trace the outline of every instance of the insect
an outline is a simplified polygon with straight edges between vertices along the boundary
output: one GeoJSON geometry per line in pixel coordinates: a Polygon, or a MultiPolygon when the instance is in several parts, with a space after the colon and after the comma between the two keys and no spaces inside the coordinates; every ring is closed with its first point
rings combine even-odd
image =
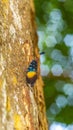
{"type": "MultiPolygon", "coordinates": [[[[36,82],[37,78],[37,64],[38,60],[32,60],[30,63],[28,69],[27,67],[26,76],[26,81],[29,86],[33,87],[35,82],[36,82]]],[[[40,55],[44,54],[46,52],[41,52],[40,55]]]]}
{"type": "Polygon", "coordinates": [[[32,60],[31,63],[30,63],[28,68],[27,69],[26,76],[26,80],[27,84],[31,86],[32,87],[33,87],[35,82],[37,79],[37,61],[36,60],[32,60]]]}

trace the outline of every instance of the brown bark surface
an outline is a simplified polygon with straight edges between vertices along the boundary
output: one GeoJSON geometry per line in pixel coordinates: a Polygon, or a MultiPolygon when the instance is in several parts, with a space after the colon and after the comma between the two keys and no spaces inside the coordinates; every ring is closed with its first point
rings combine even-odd
{"type": "Polygon", "coordinates": [[[33,2],[29,0],[0,0],[0,130],[48,130],[45,111],[45,106],[43,94],[43,83],[40,75],[39,64],[40,66],[39,60],[38,61],[38,73],[37,71],[38,76],[37,80],[35,83],[33,88],[28,87],[28,86],[26,82],[26,71],[28,66],[30,62],[34,59],[40,59],[39,58],[37,43],[36,27],[34,21],[34,13],[33,2]]]}

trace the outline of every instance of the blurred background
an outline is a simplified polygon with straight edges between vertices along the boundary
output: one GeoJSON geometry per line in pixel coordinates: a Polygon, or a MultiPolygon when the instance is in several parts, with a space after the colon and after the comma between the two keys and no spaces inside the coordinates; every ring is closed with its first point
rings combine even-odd
{"type": "Polygon", "coordinates": [[[36,13],[37,31],[39,39],[38,43],[39,51],[42,52],[46,52],[41,55],[40,54],[40,58],[41,66],[40,64],[41,74],[42,75],[44,82],[44,92],[46,105],[47,117],[49,121],[50,126],[50,130],[73,130],[73,0],[34,0],[35,4],[36,13]]]}

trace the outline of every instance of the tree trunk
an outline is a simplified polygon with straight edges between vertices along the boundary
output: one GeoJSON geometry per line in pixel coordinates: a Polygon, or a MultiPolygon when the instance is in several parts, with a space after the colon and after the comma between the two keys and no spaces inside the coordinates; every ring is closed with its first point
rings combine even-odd
{"type": "Polygon", "coordinates": [[[39,60],[38,60],[37,79],[34,84],[33,87],[29,87],[28,82],[26,82],[26,75],[27,69],[29,65],[32,60],[37,59],[39,59],[38,49],[37,45],[37,41],[36,28],[34,20],[34,12],[33,1],[25,0],[0,0],[0,130],[48,130],[45,111],[45,106],[43,94],[43,83],[40,74],[39,64],[40,66],[39,60]]]}

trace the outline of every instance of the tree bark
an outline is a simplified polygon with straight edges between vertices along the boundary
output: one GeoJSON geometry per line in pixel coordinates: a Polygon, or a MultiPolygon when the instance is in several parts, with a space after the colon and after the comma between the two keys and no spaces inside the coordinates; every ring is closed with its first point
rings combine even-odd
{"type": "Polygon", "coordinates": [[[32,60],[35,59],[39,59],[39,54],[38,52],[37,41],[36,28],[34,20],[34,10],[33,1],[31,0],[0,0],[0,130],[48,130],[48,128],[45,111],[45,106],[43,92],[43,83],[40,74],[40,64],[39,60],[38,61],[38,69],[37,73],[38,77],[33,87],[29,87],[26,82],[26,72],[29,65],[32,60]]]}

